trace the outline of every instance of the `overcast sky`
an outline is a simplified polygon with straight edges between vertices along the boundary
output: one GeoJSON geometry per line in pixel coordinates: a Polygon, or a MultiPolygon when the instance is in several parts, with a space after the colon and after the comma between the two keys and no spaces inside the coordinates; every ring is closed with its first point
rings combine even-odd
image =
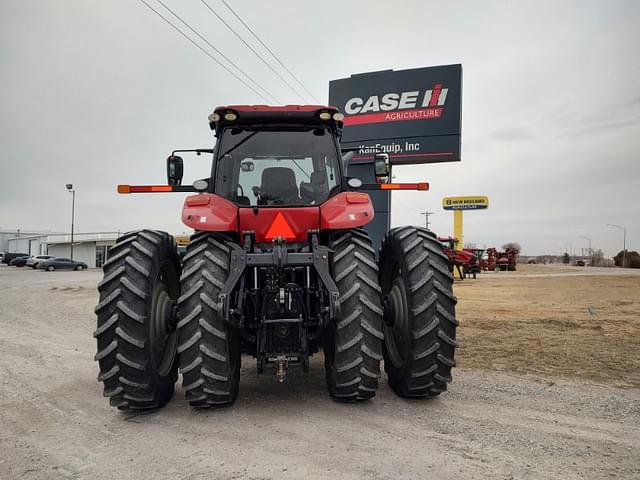
{"type": "MultiPolygon", "coordinates": [[[[451,234],[453,216],[440,207],[443,195],[488,195],[490,210],[465,213],[465,241],[490,246],[517,240],[528,254],[559,253],[570,245],[576,252],[587,247],[586,235],[609,255],[622,248],[622,233],[605,223],[627,225],[627,245],[640,250],[640,1],[520,2],[246,1],[228,0],[229,4],[321,101],[328,101],[328,81],[362,72],[458,63],[463,65],[463,104],[462,162],[395,169],[397,181],[428,180],[431,192],[399,192],[393,196],[393,224],[419,224],[425,220],[418,212],[432,210],[432,228],[440,234],[451,234]]],[[[65,183],[76,186],[76,231],[109,231],[151,227],[178,233],[187,230],[179,221],[184,194],[117,196],[116,183],[165,183],[165,158],[173,148],[210,147],[214,141],[206,119],[215,105],[265,102],[203,54],[137,0],[0,0],[0,228],[68,231],[71,202],[65,183]]],[[[302,103],[301,99],[229,32],[200,0],[162,0],[283,103],[302,103]]],[[[209,158],[185,158],[185,181],[208,175],[209,158]]],[[[219,0],[206,1],[258,50],[259,46],[219,0]]],[[[146,1],[167,14],[155,0],[146,1]]]]}

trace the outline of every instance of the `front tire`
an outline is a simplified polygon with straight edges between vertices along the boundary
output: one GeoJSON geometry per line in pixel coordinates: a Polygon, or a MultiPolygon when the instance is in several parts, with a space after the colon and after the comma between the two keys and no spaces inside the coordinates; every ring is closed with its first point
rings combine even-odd
{"type": "Polygon", "coordinates": [[[126,234],[118,239],[110,253],[110,257],[103,267],[105,278],[97,285],[101,296],[95,310],[99,321],[94,336],[97,340],[97,353],[94,359],[99,362],[100,372],[98,378],[104,385],[104,396],[108,397],[112,406],[122,410],[159,408],[166,404],[172,397],[177,376],[177,335],[175,331],[175,321],[174,306],[179,296],[179,282],[180,268],[173,240],[169,234],[157,231],[145,230],[126,234]]]}
{"type": "Polygon", "coordinates": [[[228,277],[231,250],[241,248],[224,235],[206,232],[200,232],[193,235],[183,260],[183,273],[181,278],[182,294],[179,301],[179,337],[180,371],[183,377],[183,387],[188,401],[194,407],[219,407],[228,406],[234,403],[238,394],[240,374],[240,343],[238,332],[227,324],[218,311],[218,296],[228,277]]]}
{"type": "Polygon", "coordinates": [[[52,265],[51,265],[47,267],[46,270],[51,272],[52,271],[56,270],[54,269],[56,268],[52,265]]]}
{"type": "Polygon", "coordinates": [[[455,317],[456,300],[452,290],[453,278],[449,269],[449,261],[435,235],[424,228],[407,226],[393,229],[385,237],[381,251],[381,280],[385,311],[385,335],[384,362],[390,385],[396,394],[402,397],[432,397],[444,392],[451,381],[451,370],[455,363],[454,358],[457,321],[455,317]]]}
{"type": "Polygon", "coordinates": [[[342,402],[355,402],[373,398],[377,390],[382,356],[382,310],[380,302],[380,287],[378,283],[378,269],[375,259],[375,251],[368,236],[363,230],[358,229],[339,232],[331,238],[328,245],[334,252],[332,265],[334,278],[340,294],[341,308],[341,318],[329,325],[325,337],[324,353],[325,357],[325,371],[329,393],[334,400],[342,402]]]}

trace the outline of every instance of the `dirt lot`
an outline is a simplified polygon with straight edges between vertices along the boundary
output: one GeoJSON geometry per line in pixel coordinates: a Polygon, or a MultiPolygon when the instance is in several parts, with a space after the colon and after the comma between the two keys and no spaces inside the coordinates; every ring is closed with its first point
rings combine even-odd
{"type": "Polygon", "coordinates": [[[638,329],[631,316],[640,309],[622,292],[638,290],[638,277],[536,277],[547,271],[517,273],[512,277],[494,275],[459,284],[462,347],[453,385],[439,400],[407,401],[396,398],[384,383],[374,401],[361,405],[335,405],[325,392],[321,358],[314,358],[309,375],[291,374],[283,386],[268,376],[257,377],[254,362],[244,362],[240,397],[233,409],[197,412],[188,407],[179,388],[173,401],[162,411],[137,416],[119,413],[109,408],[96,379],[93,309],[100,272],[40,272],[1,266],[0,279],[0,479],[124,478],[315,479],[382,479],[453,478],[457,479],[640,478],[640,391],[638,387],[638,329]],[[486,300],[488,291],[501,299],[497,302],[486,300]]]}
{"type": "Polygon", "coordinates": [[[588,268],[554,267],[535,265],[524,265],[515,273],[486,273],[476,279],[457,283],[455,288],[459,301],[457,313],[462,322],[460,333],[461,347],[458,352],[459,366],[539,375],[551,379],[558,376],[576,378],[623,387],[640,387],[640,275],[638,270],[598,269],[594,271],[588,268]]]}

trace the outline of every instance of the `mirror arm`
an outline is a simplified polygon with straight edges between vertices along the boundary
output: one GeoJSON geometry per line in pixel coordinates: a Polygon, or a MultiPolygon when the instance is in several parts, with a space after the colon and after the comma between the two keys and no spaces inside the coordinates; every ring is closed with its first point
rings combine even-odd
{"type": "Polygon", "coordinates": [[[202,148],[198,149],[177,149],[172,151],[171,155],[173,156],[177,153],[189,152],[193,152],[199,155],[203,153],[212,154],[214,154],[214,149],[207,149],[202,148]]]}

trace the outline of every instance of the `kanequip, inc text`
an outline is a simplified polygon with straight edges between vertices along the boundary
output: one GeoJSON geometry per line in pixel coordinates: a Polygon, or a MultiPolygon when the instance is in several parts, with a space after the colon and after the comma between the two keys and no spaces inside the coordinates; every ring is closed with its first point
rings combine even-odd
{"type": "Polygon", "coordinates": [[[420,151],[420,143],[406,142],[397,143],[393,142],[388,144],[382,144],[378,143],[373,145],[359,145],[358,153],[361,154],[376,153],[383,152],[383,153],[396,154],[405,152],[420,151]]]}

